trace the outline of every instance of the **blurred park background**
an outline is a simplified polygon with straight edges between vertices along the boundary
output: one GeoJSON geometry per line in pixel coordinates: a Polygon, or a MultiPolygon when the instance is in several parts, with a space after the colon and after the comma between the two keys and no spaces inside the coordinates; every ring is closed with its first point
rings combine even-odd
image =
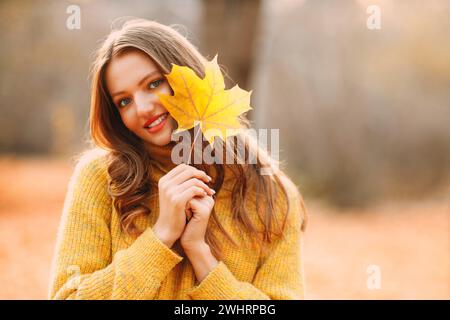
{"type": "Polygon", "coordinates": [[[0,4],[0,108],[0,299],[45,299],[57,229],[69,178],[73,169],[72,157],[87,146],[90,91],[88,74],[94,51],[113,26],[124,20],[119,17],[139,17],[174,25],[210,59],[219,52],[219,61],[228,73],[227,84],[253,90],[251,119],[256,128],[280,128],[281,159],[304,196],[309,214],[304,250],[307,299],[449,299],[450,125],[450,0],[262,0],[70,1],[22,1],[2,0],[0,4]],[[69,5],[80,6],[80,29],[70,30],[66,25],[69,5]],[[380,9],[381,29],[369,29],[366,22],[372,14],[366,10],[371,4],[380,9]],[[380,287],[370,288],[371,266],[379,268],[380,287]]]}

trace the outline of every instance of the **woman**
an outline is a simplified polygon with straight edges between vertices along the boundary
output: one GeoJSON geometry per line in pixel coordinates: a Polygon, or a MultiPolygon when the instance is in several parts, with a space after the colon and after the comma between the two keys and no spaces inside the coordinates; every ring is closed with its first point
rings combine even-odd
{"type": "MultiPolygon", "coordinates": [[[[257,156],[257,164],[224,164],[200,165],[174,164],[170,155],[175,142],[171,141],[171,135],[177,124],[159,100],[157,93],[173,93],[165,77],[170,71],[172,63],[190,68],[203,79],[205,59],[190,42],[170,27],[146,20],[137,19],[125,23],[122,28],[111,33],[98,51],[92,70],[92,93],[90,123],[92,139],[96,146],[80,157],[69,185],[59,229],[48,296],[52,299],[302,299],[304,294],[301,243],[305,217],[305,210],[302,199],[295,185],[274,165],[274,161],[243,133],[234,138],[245,142],[246,151],[257,156]],[[274,175],[259,175],[262,167],[272,167],[274,175]]],[[[248,128],[248,121],[241,116],[242,125],[248,128]]]]}

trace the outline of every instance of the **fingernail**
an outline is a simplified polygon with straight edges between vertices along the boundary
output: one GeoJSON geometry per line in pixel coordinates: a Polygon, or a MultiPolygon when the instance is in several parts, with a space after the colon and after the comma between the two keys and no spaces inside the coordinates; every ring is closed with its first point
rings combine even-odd
{"type": "Polygon", "coordinates": [[[209,176],[207,176],[209,181],[211,181],[213,179],[209,176]]]}
{"type": "Polygon", "coordinates": [[[213,195],[214,194],[216,193],[215,190],[210,188],[210,189],[213,195]]]}

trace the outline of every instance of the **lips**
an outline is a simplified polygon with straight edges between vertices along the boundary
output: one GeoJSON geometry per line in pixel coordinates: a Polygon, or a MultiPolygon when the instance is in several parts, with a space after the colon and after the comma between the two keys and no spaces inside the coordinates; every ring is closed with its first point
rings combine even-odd
{"type": "Polygon", "coordinates": [[[155,116],[150,119],[144,124],[144,128],[146,128],[160,117],[165,114],[169,112],[165,112],[160,114],[159,114],[155,116]]]}

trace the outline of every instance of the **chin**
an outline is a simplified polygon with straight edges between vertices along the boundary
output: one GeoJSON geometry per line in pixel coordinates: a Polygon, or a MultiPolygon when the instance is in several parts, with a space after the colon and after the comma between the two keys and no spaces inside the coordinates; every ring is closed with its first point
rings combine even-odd
{"type": "Polygon", "coordinates": [[[167,130],[166,128],[164,131],[159,134],[154,136],[155,137],[145,137],[147,142],[153,145],[160,146],[165,146],[172,142],[171,140],[171,136],[173,131],[173,129],[167,130]]]}
{"type": "Polygon", "coordinates": [[[169,132],[168,134],[164,133],[166,134],[156,137],[155,137],[152,139],[148,139],[148,137],[147,137],[146,141],[151,144],[153,145],[160,146],[164,146],[170,143],[171,141],[171,135],[169,132]]]}

